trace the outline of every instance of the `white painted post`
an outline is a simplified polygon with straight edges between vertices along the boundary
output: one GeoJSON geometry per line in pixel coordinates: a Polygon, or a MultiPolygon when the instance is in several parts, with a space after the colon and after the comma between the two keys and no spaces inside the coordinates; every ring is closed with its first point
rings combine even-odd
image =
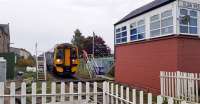
{"type": "Polygon", "coordinates": [[[107,93],[106,89],[107,85],[107,82],[103,82],[103,104],[106,104],[106,99],[107,101],[106,97],[106,93],[107,93]]]}
{"type": "Polygon", "coordinates": [[[190,73],[188,73],[188,93],[189,101],[191,101],[191,82],[190,73]]]}
{"type": "Polygon", "coordinates": [[[157,104],[163,104],[163,100],[162,96],[157,96],[157,104]]]}
{"type": "Polygon", "coordinates": [[[82,83],[80,82],[78,82],[78,102],[81,103],[82,98],[82,94],[81,96],[82,92],[82,83]]]}
{"type": "MultiPolygon", "coordinates": [[[[121,97],[120,95],[121,99],[125,99],[124,98],[123,90],[125,88],[122,86],[120,86],[120,93],[121,97]]],[[[123,104],[123,100],[121,100],[121,104],[123,104]]]]}
{"type": "Polygon", "coordinates": [[[169,77],[168,72],[165,72],[166,77],[167,75],[166,80],[166,94],[165,95],[169,96],[169,86],[168,88],[169,82],[168,81],[169,77]]]}
{"type": "MultiPolygon", "coordinates": [[[[42,82],[42,95],[46,95],[46,82],[42,82]]],[[[42,104],[45,104],[46,102],[46,96],[42,96],[42,104]]]]}
{"type": "Polygon", "coordinates": [[[171,98],[168,98],[168,104],[174,104],[174,102],[173,98],[169,97],[171,98]]]}
{"type": "MultiPolygon", "coordinates": [[[[111,87],[111,95],[115,95],[114,94],[114,84],[112,82],[111,87]]],[[[111,104],[114,104],[114,98],[111,96],[111,104]]]]}
{"type": "Polygon", "coordinates": [[[178,73],[174,72],[174,96],[177,97],[177,74],[178,73]]]}
{"type": "MultiPolygon", "coordinates": [[[[126,100],[129,101],[130,101],[129,94],[129,87],[126,87],[126,100]]],[[[126,104],[129,104],[129,102],[126,102],[126,104]]]]}
{"type": "MultiPolygon", "coordinates": [[[[94,91],[94,97],[93,95],[94,99],[94,104],[97,104],[97,82],[94,82],[94,86],[93,84],[94,87],[93,91],[94,89],[93,93],[94,91]]],[[[108,83],[108,82],[107,81],[107,83],[108,83]]]]}
{"type": "Polygon", "coordinates": [[[88,82],[86,82],[86,101],[89,102],[89,101],[90,95],[89,97],[90,89],[90,83],[88,82]]]}
{"type": "Polygon", "coordinates": [[[69,99],[71,103],[73,103],[74,97],[73,95],[74,91],[74,86],[73,82],[70,82],[70,86],[69,91],[70,95],[70,99],[69,99]]]}
{"type": "Polygon", "coordinates": [[[61,102],[64,102],[65,100],[65,94],[64,96],[65,92],[65,82],[61,82],[61,102]]]}
{"type": "Polygon", "coordinates": [[[184,82],[184,98],[186,101],[187,97],[187,74],[185,73],[183,74],[184,82]]]}
{"type": "Polygon", "coordinates": [[[21,85],[21,104],[26,104],[26,83],[24,81],[21,85]]]}
{"type": "Polygon", "coordinates": [[[189,104],[185,101],[182,101],[181,104],[189,104]]]}
{"type": "Polygon", "coordinates": [[[148,93],[148,104],[152,104],[152,93],[148,93]]]}
{"type": "Polygon", "coordinates": [[[140,104],[144,104],[143,99],[144,101],[143,96],[143,91],[140,91],[140,104]]]}
{"type": "Polygon", "coordinates": [[[164,72],[160,71],[160,81],[161,91],[161,95],[164,95],[163,90],[163,73],[164,72]]]}
{"type": "Polygon", "coordinates": [[[172,97],[175,97],[174,84],[175,86],[174,81],[174,72],[172,72],[172,97]]]}
{"type": "Polygon", "coordinates": [[[0,104],[4,104],[4,82],[0,82],[0,104]]]}
{"type": "Polygon", "coordinates": [[[108,94],[107,93],[106,100],[107,98],[106,102],[107,104],[110,103],[110,83],[108,81],[107,84],[106,90],[108,94]]]}
{"type": "Polygon", "coordinates": [[[36,83],[34,83],[36,82],[32,83],[32,104],[36,104],[36,83]]]}
{"type": "MultiPolygon", "coordinates": [[[[115,84],[115,89],[116,97],[120,97],[119,96],[119,91],[118,86],[119,88],[118,83],[116,86],[115,84]]],[[[119,102],[120,101],[116,98],[116,102],[114,103],[118,104],[119,102]]]]}
{"type": "Polygon", "coordinates": [[[166,79],[165,72],[162,72],[163,80],[163,95],[166,95],[166,79]]]}
{"type": "Polygon", "coordinates": [[[133,104],[136,104],[136,89],[132,89],[132,98],[133,104]]]}
{"type": "Polygon", "coordinates": [[[56,98],[55,93],[56,95],[56,84],[57,83],[53,82],[51,84],[51,94],[53,94],[53,96],[51,98],[51,102],[54,103],[56,102],[56,98]]]}
{"type": "Polygon", "coordinates": [[[196,90],[196,102],[199,103],[198,88],[198,74],[196,72],[195,77],[195,82],[196,88],[195,86],[196,90]]]}
{"type": "Polygon", "coordinates": [[[10,87],[10,96],[11,94],[10,100],[10,104],[15,104],[15,82],[11,82],[10,87]]]}
{"type": "Polygon", "coordinates": [[[177,97],[180,98],[180,71],[177,71],[177,89],[176,87],[177,93],[177,97]]]}
{"type": "Polygon", "coordinates": [[[192,82],[192,100],[194,103],[196,98],[195,95],[195,76],[193,72],[192,74],[192,80],[191,78],[192,82]]]}
{"type": "Polygon", "coordinates": [[[171,91],[172,87],[171,86],[171,81],[172,77],[171,76],[171,72],[168,73],[169,77],[169,83],[168,81],[169,85],[169,96],[172,96],[171,91]]]}

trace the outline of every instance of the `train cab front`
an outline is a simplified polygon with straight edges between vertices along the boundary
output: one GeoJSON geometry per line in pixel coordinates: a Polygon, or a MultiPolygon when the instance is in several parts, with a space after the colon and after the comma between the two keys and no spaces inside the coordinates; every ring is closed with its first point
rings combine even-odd
{"type": "Polygon", "coordinates": [[[55,50],[54,63],[54,73],[55,73],[60,76],[73,76],[73,73],[74,75],[77,71],[78,62],[77,55],[77,49],[75,48],[70,48],[62,49],[63,48],[55,50]]]}

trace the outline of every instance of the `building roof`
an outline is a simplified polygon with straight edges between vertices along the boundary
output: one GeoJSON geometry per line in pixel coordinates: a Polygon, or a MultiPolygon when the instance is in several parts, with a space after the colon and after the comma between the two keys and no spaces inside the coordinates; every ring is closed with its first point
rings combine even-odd
{"type": "Polygon", "coordinates": [[[9,24],[0,24],[0,28],[2,32],[3,31],[6,35],[10,35],[9,32],[9,24]]]}
{"type": "Polygon", "coordinates": [[[175,0],[156,0],[152,1],[152,2],[137,9],[133,11],[127,15],[119,21],[113,25],[118,25],[119,24],[127,21],[133,18],[141,15],[145,13],[160,7],[168,4],[174,1],[177,1],[175,0]]]}

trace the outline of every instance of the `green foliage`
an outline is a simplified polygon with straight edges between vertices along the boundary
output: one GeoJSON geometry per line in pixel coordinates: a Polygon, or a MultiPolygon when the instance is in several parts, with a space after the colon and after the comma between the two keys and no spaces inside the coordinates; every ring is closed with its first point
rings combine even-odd
{"type": "Polygon", "coordinates": [[[72,41],[71,39],[71,43],[79,48],[79,53],[83,53],[80,51],[84,49],[84,47],[85,37],[83,36],[79,29],[77,29],[74,31],[74,35],[72,41]]]}
{"type": "MultiPolygon", "coordinates": [[[[79,52],[80,56],[82,54],[82,50],[84,50],[89,54],[93,54],[93,37],[91,36],[89,36],[85,38],[82,34],[78,28],[77,30],[75,30],[73,38],[71,42],[72,44],[77,46],[79,48],[79,52]]],[[[95,35],[94,38],[95,45],[94,46],[94,53],[96,57],[102,56],[106,56],[110,55],[111,51],[111,50],[105,43],[105,42],[102,37],[98,36],[95,35]]]]}
{"type": "Polygon", "coordinates": [[[22,57],[18,57],[17,62],[17,64],[16,65],[20,67],[34,66],[35,66],[35,62],[34,58],[30,56],[31,57],[29,57],[26,59],[22,57]]]}

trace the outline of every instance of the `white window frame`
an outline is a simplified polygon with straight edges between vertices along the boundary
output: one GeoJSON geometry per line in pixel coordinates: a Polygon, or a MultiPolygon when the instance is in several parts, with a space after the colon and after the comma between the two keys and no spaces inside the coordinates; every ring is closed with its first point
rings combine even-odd
{"type": "Polygon", "coordinates": [[[129,42],[128,41],[128,35],[127,30],[127,26],[123,26],[119,28],[118,27],[115,31],[115,44],[121,44],[129,42]],[[127,41],[126,39],[126,42],[122,42],[122,39],[125,38],[126,37],[127,41]],[[124,36],[122,36],[123,31],[124,32],[126,32],[126,36],[124,36]],[[121,36],[118,38],[117,39],[117,34],[120,34],[121,36]],[[120,39],[120,43],[117,43],[117,40],[120,39]],[[126,29],[124,30],[121,29],[124,27],[126,27],[126,29]],[[116,30],[117,30],[120,29],[120,31],[118,33],[116,30]]]}
{"type": "Polygon", "coordinates": [[[146,38],[146,30],[145,19],[142,19],[138,21],[131,24],[130,26],[130,31],[129,29],[130,33],[130,42],[139,41],[147,39],[146,38]],[[138,32],[138,28],[141,28],[139,27],[144,27],[144,32],[138,32]],[[137,32],[136,34],[132,34],[131,35],[131,30],[134,29],[136,28],[137,32]],[[140,39],[138,39],[139,34],[144,34],[144,38],[140,39]],[[137,37],[137,39],[135,40],[131,40],[131,37],[136,35],[137,37]],[[140,21],[144,21],[144,23],[140,25],[137,23],[140,21]],[[134,28],[133,26],[132,28],[131,25],[132,25],[135,24],[134,28]]]}
{"type": "Polygon", "coordinates": [[[155,38],[159,37],[168,36],[173,34],[175,30],[174,29],[174,23],[175,25],[173,18],[174,20],[173,9],[168,9],[170,10],[166,10],[158,14],[153,14],[155,15],[150,16],[150,25],[149,23],[150,27],[150,31],[149,35],[150,33],[150,38],[155,38]],[[162,20],[164,20],[170,18],[172,17],[172,23],[173,21],[172,25],[168,26],[162,27],[162,20]],[[172,33],[162,34],[162,29],[167,28],[169,27],[172,27],[173,31],[172,33]],[[151,29],[151,23],[155,23],[156,22],[160,22],[160,28],[155,29],[151,29]],[[164,17],[163,19],[162,14],[163,13],[167,11],[171,11],[172,13],[172,15],[170,16],[164,17]],[[151,33],[152,31],[156,31],[154,30],[160,30],[160,34],[156,36],[152,36],[151,33]],[[159,17],[159,19],[157,20],[151,21],[151,17],[152,17],[156,15],[160,16],[159,17]]]}
{"type": "Polygon", "coordinates": [[[179,21],[179,33],[185,35],[200,36],[198,35],[199,33],[199,19],[198,18],[200,14],[198,10],[191,9],[187,8],[179,7],[178,11],[179,13],[179,17],[178,15],[179,21]],[[183,9],[184,9],[188,11],[188,13],[191,11],[196,11],[197,13],[197,17],[189,16],[196,19],[197,19],[197,26],[190,26],[189,22],[188,25],[184,25],[180,23],[180,19],[182,19],[180,17],[184,15],[181,15],[180,10],[183,9]],[[187,26],[188,28],[188,33],[181,33],[180,28],[182,26],[187,26]],[[191,34],[190,31],[190,27],[197,27],[197,34],[191,34]]]}

